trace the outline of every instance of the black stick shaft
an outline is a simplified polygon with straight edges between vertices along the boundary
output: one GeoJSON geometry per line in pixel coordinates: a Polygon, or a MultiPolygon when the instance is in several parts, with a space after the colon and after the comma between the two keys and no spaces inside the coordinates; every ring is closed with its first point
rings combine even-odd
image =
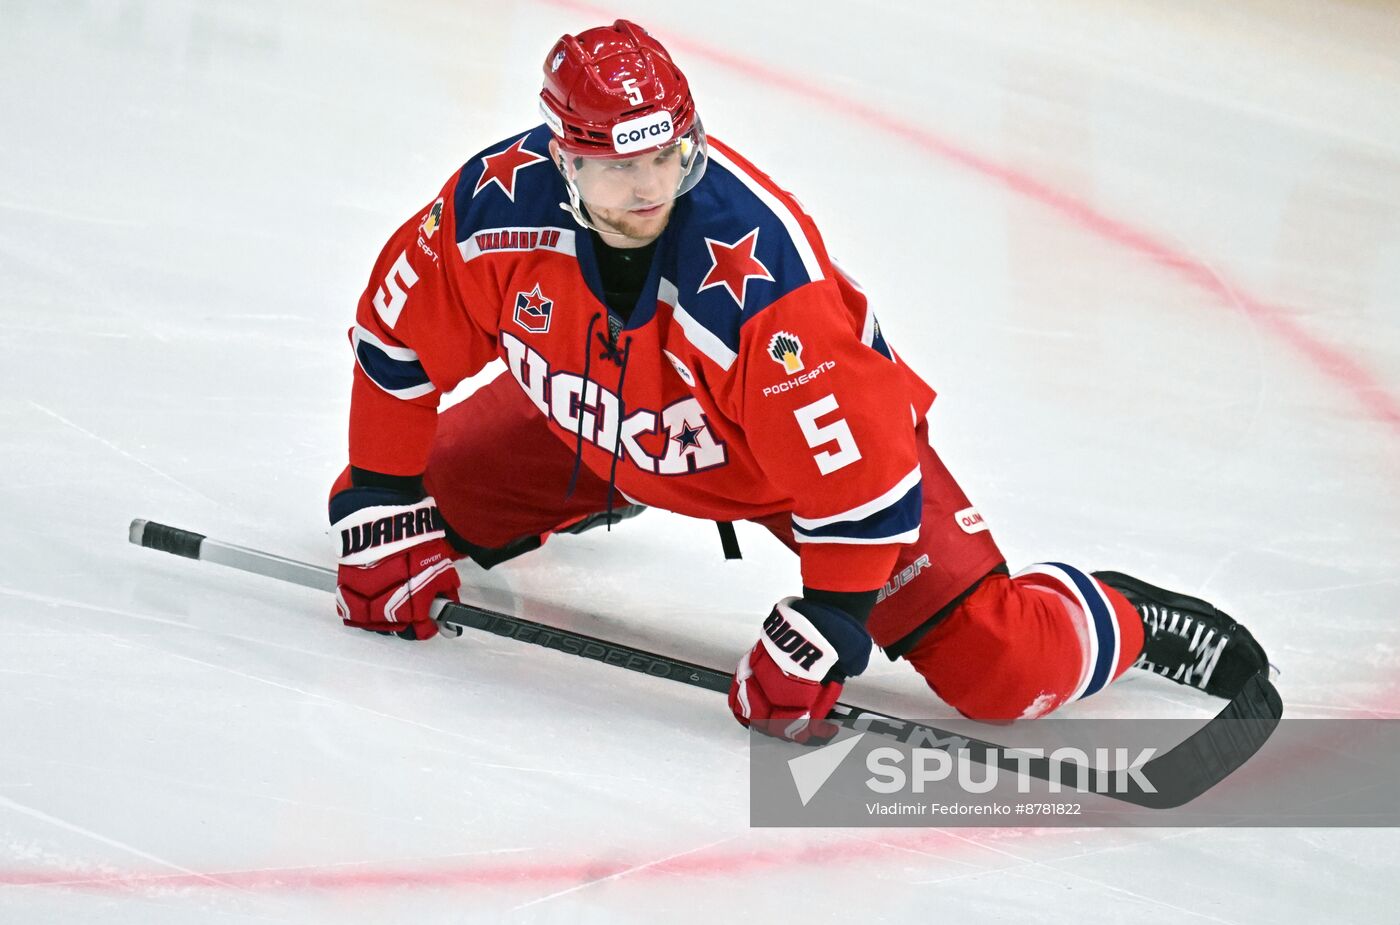
{"type": "Polygon", "coordinates": [[[447,603],[441,610],[438,622],[461,628],[482,631],[639,672],[652,676],[724,693],[729,690],[731,675],[703,666],[510,615],[463,603],[447,603]]]}
{"type": "MultiPolygon", "coordinates": [[[[1144,791],[1132,781],[1125,792],[1102,795],[1149,808],[1170,808],[1191,801],[1238,768],[1264,744],[1282,716],[1281,700],[1263,671],[1250,680],[1216,717],[1169,751],[1143,764],[1142,773],[1150,780],[1170,781],[1168,791],[1144,791]]],[[[733,674],[473,605],[443,601],[435,612],[439,626],[453,636],[465,629],[486,632],[668,680],[727,694],[733,674]]],[[[991,742],[838,702],[829,719],[852,730],[874,732],[905,742],[932,747],[965,748],[978,761],[1074,788],[1080,777],[1095,774],[1095,769],[1041,759],[1020,763],[1012,757],[1015,751],[991,742]]],[[[132,522],[128,536],[131,543],[189,558],[203,560],[318,589],[333,591],[337,583],[334,570],[222,542],[191,531],[139,519],[132,522]]]]}

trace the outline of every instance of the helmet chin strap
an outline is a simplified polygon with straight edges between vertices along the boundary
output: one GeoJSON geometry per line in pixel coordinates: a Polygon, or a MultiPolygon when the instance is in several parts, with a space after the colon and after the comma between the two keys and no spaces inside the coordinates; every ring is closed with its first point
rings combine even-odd
{"type": "Polygon", "coordinates": [[[602,227],[589,217],[575,184],[565,175],[564,179],[569,193],[569,202],[558,203],[560,208],[570,213],[576,222],[581,226],[604,236],[611,236],[624,239],[628,237],[625,233],[614,228],[608,228],[602,227]]]}
{"type": "MultiPolygon", "coordinates": [[[[565,183],[569,201],[558,203],[561,209],[570,213],[576,222],[585,229],[592,230],[600,234],[609,234],[626,237],[624,233],[620,231],[598,227],[588,216],[577,185],[570,176],[566,164],[564,151],[559,150],[553,160],[565,183]]],[[[683,165],[682,184],[700,161],[693,156],[683,165]]],[[[672,200],[679,197],[673,195],[672,200]]]]}
{"type": "Polygon", "coordinates": [[[612,236],[624,239],[628,237],[625,233],[617,229],[600,227],[588,214],[582,200],[576,184],[564,173],[564,178],[570,201],[557,204],[561,209],[569,212],[577,223],[581,226],[604,236],[612,236]]]}
{"type": "Polygon", "coordinates": [[[593,231],[605,239],[612,237],[625,239],[630,237],[623,232],[615,229],[601,227],[593,222],[587,215],[586,207],[581,203],[571,184],[570,203],[557,203],[561,209],[570,212],[577,223],[583,227],[593,231]]]}

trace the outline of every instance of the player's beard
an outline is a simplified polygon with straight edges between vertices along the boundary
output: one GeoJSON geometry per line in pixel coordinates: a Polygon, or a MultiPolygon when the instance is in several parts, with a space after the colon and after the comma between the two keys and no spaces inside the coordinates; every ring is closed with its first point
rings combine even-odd
{"type": "Polygon", "coordinates": [[[654,214],[642,216],[628,210],[603,208],[588,206],[589,216],[595,228],[604,238],[605,243],[615,247],[629,248],[645,246],[658,238],[665,228],[675,204],[675,200],[667,200],[654,214]]]}

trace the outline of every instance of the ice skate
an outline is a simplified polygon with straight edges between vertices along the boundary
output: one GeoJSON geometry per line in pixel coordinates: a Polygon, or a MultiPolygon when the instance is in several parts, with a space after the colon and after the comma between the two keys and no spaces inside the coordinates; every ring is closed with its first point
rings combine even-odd
{"type": "Polygon", "coordinates": [[[1133,667],[1147,670],[1182,684],[1225,698],[1233,697],[1250,677],[1269,666],[1265,652],[1247,629],[1206,601],[1162,589],[1122,573],[1101,570],[1093,575],[1126,597],[1143,618],[1145,639],[1143,652],[1133,667]]]}

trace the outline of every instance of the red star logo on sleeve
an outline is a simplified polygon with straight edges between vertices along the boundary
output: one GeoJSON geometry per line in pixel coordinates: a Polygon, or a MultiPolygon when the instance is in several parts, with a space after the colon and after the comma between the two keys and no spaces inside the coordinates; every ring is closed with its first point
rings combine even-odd
{"type": "Polygon", "coordinates": [[[539,315],[550,301],[544,297],[540,291],[540,287],[537,282],[531,292],[524,294],[525,303],[525,309],[539,315]]]}
{"type": "Polygon", "coordinates": [[[517,171],[535,163],[548,161],[545,157],[522,149],[526,138],[522,137],[504,151],[482,157],[484,169],[473,190],[473,197],[490,184],[495,183],[513,203],[514,189],[517,171]]]}
{"type": "Polygon", "coordinates": [[[709,238],[705,239],[712,261],[712,265],[697,291],[702,291],[713,286],[724,286],[742,310],[744,304],[747,281],[752,278],[774,281],[767,267],[754,256],[759,229],[755,228],[733,244],[726,244],[709,238]]]}

